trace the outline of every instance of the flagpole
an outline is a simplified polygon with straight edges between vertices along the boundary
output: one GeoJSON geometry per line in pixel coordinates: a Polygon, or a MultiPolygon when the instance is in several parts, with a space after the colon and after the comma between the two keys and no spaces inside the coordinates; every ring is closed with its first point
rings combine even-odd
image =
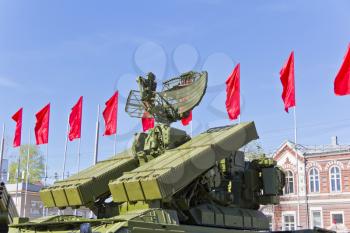
{"type": "Polygon", "coordinates": [[[95,140],[94,157],[94,166],[97,163],[98,159],[98,152],[99,136],[99,119],[100,109],[100,105],[98,105],[97,108],[97,112],[96,129],[95,140]]]}
{"type": "Polygon", "coordinates": [[[118,104],[119,106],[118,101],[118,95],[120,94],[117,94],[116,107],[116,114],[117,112],[116,117],[116,131],[114,137],[114,155],[116,155],[117,147],[116,149],[117,143],[117,131],[118,115],[118,104]]]}
{"type": "MultiPolygon", "coordinates": [[[[48,143],[47,141],[46,148],[46,159],[45,163],[46,161],[45,166],[45,177],[44,184],[45,188],[47,186],[48,170],[48,153],[49,149],[48,147],[48,143]]],[[[44,207],[46,206],[43,206],[43,216],[45,216],[45,212],[49,210],[44,207]]]]}
{"type": "MultiPolygon", "coordinates": [[[[97,108],[97,112],[96,129],[95,139],[94,156],[94,165],[96,165],[98,161],[98,151],[99,147],[98,149],[99,141],[99,121],[100,109],[100,105],[98,105],[97,108]]],[[[90,210],[90,216],[92,219],[93,214],[92,210],[91,212],[90,210]]]]}
{"type": "MultiPolygon", "coordinates": [[[[80,156],[81,140],[81,135],[78,141],[78,147],[77,162],[77,175],[80,171],[80,156]]],[[[77,216],[77,209],[74,209],[74,215],[77,216]]]]}
{"type": "Polygon", "coordinates": [[[62,179],[63,180],[65,176],[66,164],[67,151],[68,143],[69,126],[69,115],[68,117],[67,124],[66,133],[66,137],[64,151],[64,159],[63,164],[62,179]]]}
{"type": "Polygon", "coordinates": [[[117,131],[114,136],[114,155],[116,155],[116,146],[117,142],[116,144],[117,140],[117,131]]]}
{"type": "Polygon", "coordinates": [[[19,183],[18,185],[20,174],[21,158],[20,152],[20,148],[19,146],[18,158],[18,162],[16,182],[16,206],[18,206],[18,193],[19,183]]]}
{"type": "Polygon", "coordinates": [[[26,172],[26,187],[25,192],[24,209],[24,217],[26,217],[27,216],[26,211],[27,213],[26,209],[27,205],[28,187],[29,179],[29,168],[30,152],[31,136],[30,132],[29,135],[29,140],[27,150],[27,155],[26,172]]]}
{"type": "MultiPolygon", "coordinates": [[[[81,138],[79,138],[78,143],[78,147],[77,162],[77,175],[80,171],[80,150],[81,138]]],[[[77,209],[74,209],[74,216],[77,216],[77,209]]]]}
{"type": "Polygon", "coordinates": [[[296,107],[295,105],[293,109],[294,123],[294,138],[295,152],[297,171],[296,173],[297,177],[297,217],[298,229],[300,226],[300,196],[299,192],[300,188],[300,184],[299,167],[299,160],[297,150],[297,124],[296,111],[296,107]]]}
{"type": "MultiPolygon", "coordinates": [[[[239,111],[238,122],[240,125],[241,121],[241,90],[240,92],[241,86],[240,79],[239,77],[239,111]]],[[[239,76],[240,77],[240,73],[239,76]]]]}
{"type": "Polygon", "coordinates": [[[77,173],[81,172],[80,171],[80,157],[81,143],[81,138],[79,138],[78,143],[78,148],[77,163],[77,173]]]}
{"type": "Polygon", "coordinates": [[[48,185],[47,184],[48,172],[48,142],[46,145],[46,154],[45,169],[45,173],[44,186],[48,185]]]}
{"type": "Polygon", "coordinates": [[[4,140],[5,130],[5,124],[3,124],[2,135],[1,143],[0,156],[0,180],[2,180],[3,176],[2,172],[3,173],[2,167],[3,165],[4,149],[4,144],[5,138],[4,140]]]}
{"type": "MultiPolygon", "coordinates": [[[[78,141],[78,153],[77,157],[78,155],[77,162],[77,171],[79,174],[80,170],[80,166],[81,152],[81,142],[82,132],[81,134],[82,128],[82,119],[83,117],[81,112],[80,126],[80,133],[78,141]]],[[[83,106],[82,108],[83,103],[81,103],[81,110],[82,112],[83,106]]],[[[83,98],[82,96],[81,98],[83,98]]]]}

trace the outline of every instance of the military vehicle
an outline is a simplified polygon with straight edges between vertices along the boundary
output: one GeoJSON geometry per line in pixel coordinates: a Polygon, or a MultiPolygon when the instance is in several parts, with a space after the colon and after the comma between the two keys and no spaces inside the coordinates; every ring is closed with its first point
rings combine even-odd
{"type": "Polygon", "coordinates": [[[19,217],[17,216],[19,216],[15,205],[12,199],[8,193],[4,182],[1,182],[0,185],[0,232],[7,232],[8,230],[8,224],[12,224],[14,219],[19,217]]]}
{"type": "Polygon", "coordinates": [[[158,93],[155,75],[151,73],[137,79],[139,90],[132,90],[128,97],[125,110],[132,118],[153,117],[157,123],[154,128],[146,132],[137,133],[130,149],[90,167],[67,179],[55,182],[52,186],[41,189],[40,196],[46,208],[56,207],[60,209],[86,207],[92,211],[96,218],[88,219],[77,216],[49,216],[30,221],[19,218],[10,227],[10,233],[28,232],[38,232],[131,233],[213,233],[258,232],[269,230],[269,221],[259,209],[260,205],[278,204],[284,184],[284,174],[272,159],[263,157],[249,162],[245,160],[244,154],[240,149],[258,137],[254,122],[249,122],[220,127],[212,128],[192,138],[183,130],[170,127],[172,123],[187,117],[200,102],[206,91],[208,76],[206,72],[188,72],[163,83],[163,89],[158,93]]]}

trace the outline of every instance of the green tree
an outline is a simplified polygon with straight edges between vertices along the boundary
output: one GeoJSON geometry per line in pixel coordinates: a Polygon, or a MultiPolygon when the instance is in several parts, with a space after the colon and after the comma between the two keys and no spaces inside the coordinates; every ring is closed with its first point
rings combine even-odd
{"type": "Polygon", "coordinates": [[[259,158],[265,154],[263,149],[260,143],[261,142],[255,141],[250,142],[244,149],[246,159],[249,161],[251,161],[259,158]]]}
{"type": "MultiPolygon", "coordinates": [[[[22,181],[26,181],[26,175],[27,177],[26,171],[27,165],[28,151],[29,149],[29,182],[32,183],[37,183],[41,181],[43,176],[44,176],[44,169],[45,167],[44,162],[44,158],[37,146],[33,145],[22,145],[20,148],[19,152],[20,156],[20,179],[24,178],[25,179],[22,181]],[[22,174],[24,174],[24,177],[22,177],[22,174]]],[[[11,163],[9,169],[9,183],[16,183],[17,172],[18,166],[18,161],[16,160],[11,163]]]]}

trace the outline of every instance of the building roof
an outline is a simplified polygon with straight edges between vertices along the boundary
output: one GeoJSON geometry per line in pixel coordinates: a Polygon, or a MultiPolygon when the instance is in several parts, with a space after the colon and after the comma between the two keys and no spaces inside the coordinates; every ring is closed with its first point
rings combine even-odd
{"type": "MultiPolygon", "coordinates": [[[[28,184],[28,191],[33,192],[39,192],[43,186],[34,184],[28,184]]],[[[6,184],[6,189],[7,187],[8,192],[16,192],[17,185],[15,184],[6,184]]],[[[18,183],[18,191],[21,191],[26,190],[26,183],[18,183]]]]}
{"type": "Polygon", "coordinates": [[[287,140],[278,148],[274,154],[274,156],[275,156],[287,146],[291,149],[293,150],[297,149],[298,154],[305,157],[313,156],[328,155],[335,155],[343,153],[350,153],[350,145],[305,145],[297,144],[295,147],[295,143],[291,141],[287,140]]]}

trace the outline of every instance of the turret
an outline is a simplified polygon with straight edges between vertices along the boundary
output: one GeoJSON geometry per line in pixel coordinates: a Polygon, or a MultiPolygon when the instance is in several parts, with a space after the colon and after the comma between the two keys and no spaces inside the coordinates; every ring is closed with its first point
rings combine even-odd
{"type": "Polygon", "coordinates": [[[147,78],[139,77],[138,82],[140,91],[132,90],[129,95],[125,110],[132,117],[154,117],[157,123],[154,128],[146,132],[136,133],[131,149],[121,153],[109,159],[98,163],[65,180],[56,182],[53,186],[44,189],[39,193],[46,207],[57,207],[61,209],[68,207],[78,208],[84,206],[90,208],[98,218],[103,218],[132,213],[137,210],[148,214],[157,213],[168,217],[181,224],[264,230],[268,229],[268,222],[266,217],[258,210],[261,205],[278,203],[284,184],[284,175],[272,159],[264,157],[246,162],[244,154],[240,149],[258,137],[254,122],[249,122],[214,128],[208,130],[192,138],[185,131],[171,127],[171,123],[186,117],[201,100],[205,92],[207,83],[207,72],[188,72],[163,83],[163,88],[162,92],[157,92],[154,74],[148,74],[147,78]],[[111,197],[112,201],[106,202],[111,197]]]}
{"type": "Polygon", "coordinates": [[[156,92],[156,87],[155,76],[151,73],[145,78],[139,77],[138,80],[140,91],[131,90],[129,96],[125,110],[132,117],[142,118],[146,112],[148,117],[154,117],[158,123],[154,129],[150,130],[146,133],[137,133],[131,149],[121,153],[84,170],[72,176],[67,179],[55,182],[52,186],[45,188],[40,191],[40,195],[45,207],[56,207],[60,209],[64,209],[68,207],[77,208],[84,206],[89,208],[99,217],[105,217],[107,213],[118,214],[118,209],[115,204],[111,203],[107,204],[105,200],[110,197],[111,193],[108,186],[109,182],[122,176],[124,172],[130,171],[138,167],[160,155],[166,151],[177,147],[190,140],[190,137],[182,130],[170,127],[170,123],[179,120],[199,104],[205,92],[207,83],[207,73],[188,72],[177,77],[164,82],[164,87],[162,92],[156,92]]]}

